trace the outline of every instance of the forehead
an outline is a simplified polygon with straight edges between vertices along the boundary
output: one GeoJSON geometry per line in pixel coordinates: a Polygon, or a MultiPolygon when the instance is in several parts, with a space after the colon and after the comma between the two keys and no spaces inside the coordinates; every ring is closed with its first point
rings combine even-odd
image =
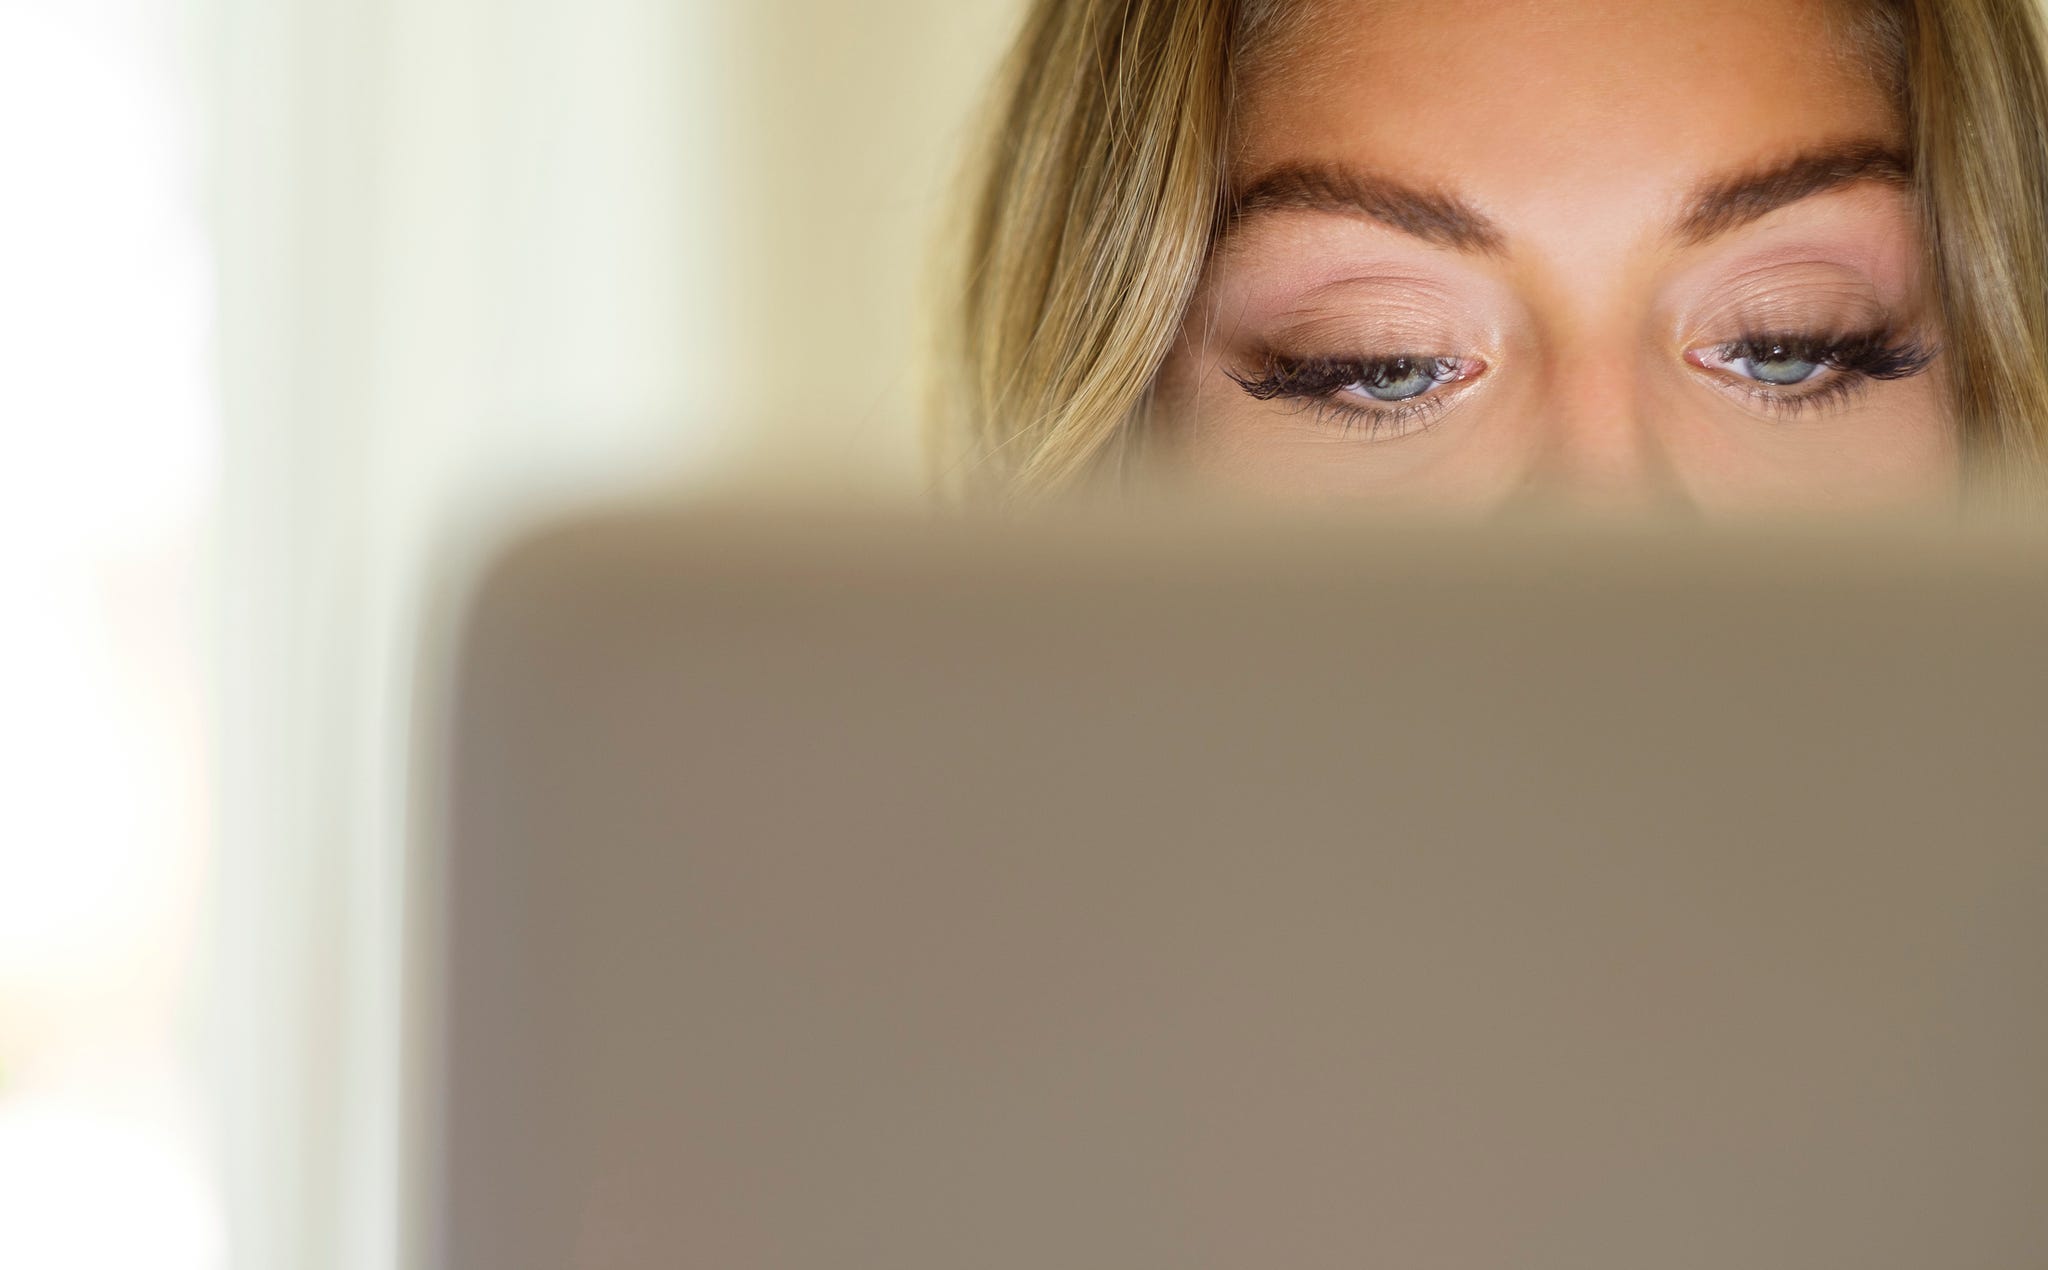
{"type": "Polygon", "coordinates": [[[1890,86],[1879,82],[1850,5],[1826,0],[1306,0],[1252,67],[1244,91],[1236,160],[1240,174],[1296,161],[1349,162],[1459,192],[1492,212],[1559,210],[1579,216],[1662,197],[1700,177],[1850,137],[1900,137],[1890,86]]]}

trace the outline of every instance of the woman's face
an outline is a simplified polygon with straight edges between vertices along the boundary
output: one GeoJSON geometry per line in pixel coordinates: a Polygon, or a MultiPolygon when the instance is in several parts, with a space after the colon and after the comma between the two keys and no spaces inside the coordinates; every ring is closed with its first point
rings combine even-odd
{"type": "Polygon", "coordinates": [[[1956,425],[1944,400],[1939,313],[1927,286],[1899,115],[1836,7],[1819,0],[1731,0],[1708,11],[1667,1],[1316,0],[1249,78],[1233,166],[1236,209],[1156,391],[1154,449],[1180,474],[1235,490],[1473,513],[1551,497],[1617,510],[1694,509],[1707,514],[1953,502],[1960,482],[1956,425]]]}

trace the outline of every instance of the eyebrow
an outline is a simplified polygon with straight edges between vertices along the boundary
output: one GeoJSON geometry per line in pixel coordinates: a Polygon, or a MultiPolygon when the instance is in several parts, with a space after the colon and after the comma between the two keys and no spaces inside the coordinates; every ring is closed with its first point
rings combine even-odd
{"type": "Polygon", "coordinates": [[[1418,189],[1370,172],[1338,165],[1284,165],[1261,176],[1230,200],[1225,233],[1262,214],[1289,209],[1367,217],[1431,243],[1467,252],[1499,255],[1506,251],[1506,236],[1485,216],[1456,196],[1418,189]]]}
{"type": "Polygon", "coordinates": [[[1712,183],[1697,191],[1676,229],[1676,236],[1687,245],[1696,245],[1750,223],[1789,204],[1852,184],[1869,181],[1908,187],[1913,181],[1913,164],[1900,150],[1878,142],[1854,142],[1811,151],[1758,170],[1712,183]]]}
{"type": "MultiPolygon", "coordinates": [[[[1224,235],[1265,213],[1292,210],[1364,216],[1432,244],[1474,254],[1505,255],[1508,238],[1496,223],[1455,194],[1418,188],[1363,169],[1331,164],[1288,164],[1261,175],[1228,201],[1224,235]]],[[[1759,169],[1709,181],[1694,191],[1672,233],[1686,245],[1697,245],[1748,224],[1790,204],[1855,183],[1873,181],[1905,187],[1913,182],[1912,162],[1896,148],[1877,141],[1856,141],[1809,151],[1759,169]]]]}

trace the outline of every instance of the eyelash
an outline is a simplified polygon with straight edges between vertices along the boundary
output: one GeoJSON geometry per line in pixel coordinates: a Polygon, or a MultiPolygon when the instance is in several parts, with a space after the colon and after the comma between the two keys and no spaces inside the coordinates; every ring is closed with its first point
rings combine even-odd
{"type": "MultiPolygon", "coordinates": [[[[1761,333],[1744,335],[1712,350],[1721,360],[1785,360],[1812,363],[1836,373],[1822,386],[1804,391],[1770,387],[1757,381],[1741,379],[1737,390],[1787,416],[1848,399],[1874,382],[1890,382],[1916,377],[1932,367],[1939,350],[1887,327],[1844,334],[1761,333]]],[[[1709,366],[1709,373],[1723,374],[1709,366]]]]}
{"type": "MultiPolygon", "coordinates": [[[[1456,358],[1408,355],[1355,358],[1299,357],[1268,351],[1252,374],[1228,373],[1243,391],[1258,401],[1293,400],[1301,402],[1319,419],[1340,425],[1347,434],[1361,428],[1368,438],[1404,425],[1427,426],[1450,402],[1450,395],[1433,389],[1412,401],[1376,406],[1337,400],[1338,394],[1359,383],[1425,367],[1439,386],[1473,377],[1478,369],[1456,358]]],[[[1723,360],[1794,360],[1814,363],[1836,373],[1822,387],[1801,392],[1771,387],[1742,378],[1740,390],[1767,408],[1788,416],[1846,399],[1873,382],[1909,379],[1930,369],[1939,351],[1887,327],[1847,334],[1749,333],[1712,349],[1723,360]]],[[[1708,372],[1730,378],[1726,373],[1707,367],[1708,372]]]]}
{"type": "Polygon", "coordinates": [[[1446,395],[1433,389],[1410,401],[1371,406],[1337,400],[1337,394],[1359,383],[1424,369],[1439,386],[1473,376],[1468,364],[1454,358],[1408,355],[1356,358],[1295,357],[1268,351],[1262,358],[1258,370],[1251,374],[1229,373],[1229,377],[1254,399],[1264,401],[1287,399],[1301,401],[1320,420],[1337,424],[1347,433],[1361,428],[1369,438],[1391,428],[1409,424],[1425,426],[1449,404],[1446,395]]]}

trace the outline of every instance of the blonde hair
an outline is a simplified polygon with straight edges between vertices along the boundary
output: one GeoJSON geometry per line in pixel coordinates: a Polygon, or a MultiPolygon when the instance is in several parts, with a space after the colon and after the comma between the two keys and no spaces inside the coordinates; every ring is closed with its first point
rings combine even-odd
{"type": "MultiPolygon", "coordinates": [[[[934,309],[939,337],[932,423],[936,469],[955,492],[1013,498],[1063,489],[1121,467],[1141,433],[1150,388],[1174,342],[1227,209],[1227,159],[1236,86],[1255,57],[1279,42],[1300,0],[1035,0],[999,81],[934,309]]],[[[2037,0],[1869,0],[1857,24],[1878,73],[1893,77],[1910,121],[1921,210],[1946,327],[1952,400],[1974,479],[2003,496],[2036,489],[2048,464],[2048,42],[2037,0]]]]}

